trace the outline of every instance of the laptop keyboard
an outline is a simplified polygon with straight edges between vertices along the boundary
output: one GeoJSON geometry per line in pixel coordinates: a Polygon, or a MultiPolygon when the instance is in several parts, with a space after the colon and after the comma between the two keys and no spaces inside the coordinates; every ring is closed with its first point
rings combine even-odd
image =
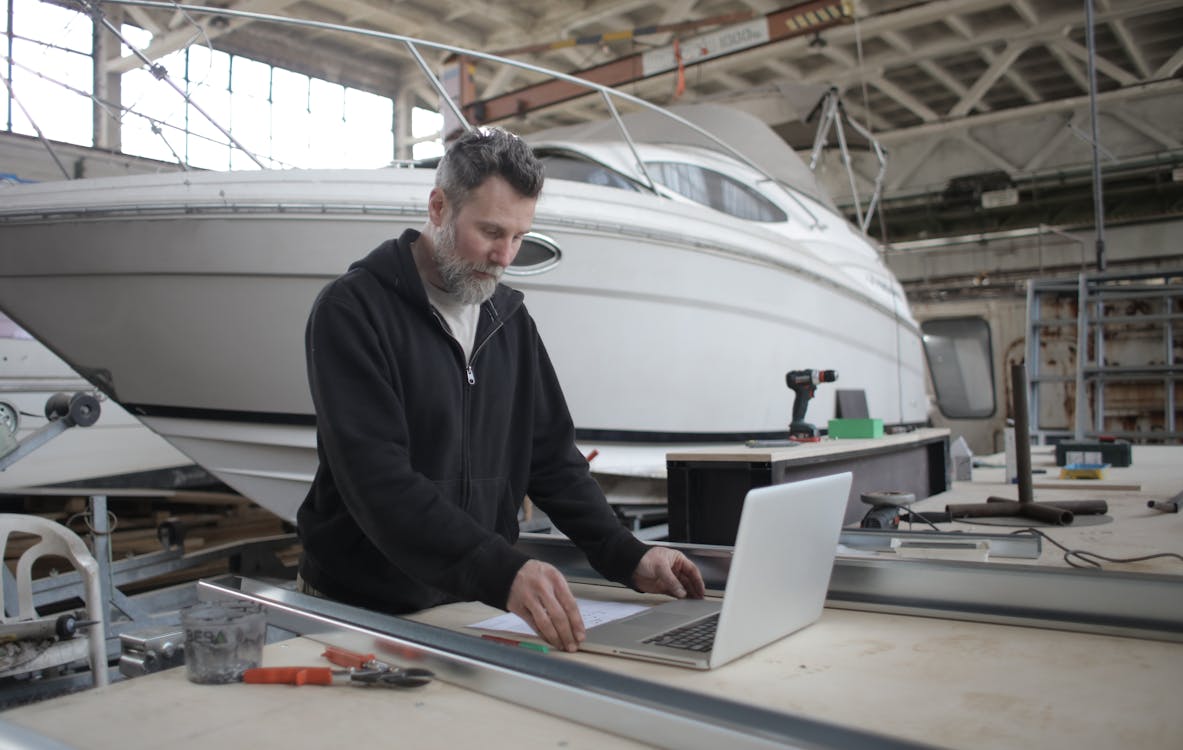
{"type": "Polygon", "coordinates": [[[712,649],[718,623],[719,613],[715,613],[707,618],[687,624],[659,634],[643,641],[643,643],[700,652],[707,652],[712,649]]]}

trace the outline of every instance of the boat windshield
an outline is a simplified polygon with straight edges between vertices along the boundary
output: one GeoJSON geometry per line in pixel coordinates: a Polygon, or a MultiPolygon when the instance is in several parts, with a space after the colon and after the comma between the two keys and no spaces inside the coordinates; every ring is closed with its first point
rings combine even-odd
{"type": "Polygon", "coordinates": [[[544,167],[546,177],[586,183],[635,191],[639,190],[635,184],[622,175],[600,164],[570,154],[550,153],[540,153],[539,157],[544,167]]]}
{"type": "Polygon", "coordinates": [[[698,203],[741,219],[763,222],[785,222],[788,218],[785,212],[755,190],[733,178],[716,171],[689,163],[652,161],[645,164],[646,168],[655,180],[675,192],[698,203]]]}

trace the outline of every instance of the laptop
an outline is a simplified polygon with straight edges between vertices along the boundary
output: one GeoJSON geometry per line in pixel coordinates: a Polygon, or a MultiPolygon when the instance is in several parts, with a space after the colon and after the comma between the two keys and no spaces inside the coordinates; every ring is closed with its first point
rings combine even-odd
{"type": "Polygon", "coordinates": [[[745,496],[723,599],[681,599],[658,605],[637,614],[589,628],[580,649],[698,669],[715,668],[814,623],[822,614],[852,479],[850,472],[753,489],[745,496]]]}

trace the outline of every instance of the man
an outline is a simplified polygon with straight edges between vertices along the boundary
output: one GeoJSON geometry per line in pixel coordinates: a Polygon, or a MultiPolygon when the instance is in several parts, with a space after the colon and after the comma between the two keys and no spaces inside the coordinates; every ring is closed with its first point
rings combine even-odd
{"type": "Polygon", "coordinates": [[[401,614],[456,600],[477,600],[518,614],[550,644],[574,651],[585,634],[573,594],[556,568],[516,551],[517,513],[527,494],[581,549],[603,576],[646,592],[702,596],[705,590],[699,570],[679,551],[641,544],[618,522],[574,443],[574,427],[553,369],[521,293],[497,284],[503,270],[511,264],[531,223],[543,181],[542,167],[524,142],[502,130],[468,132],[453,144],[438,167],[426,227],[382,244],[323,290],[310,313],[306,341],[310,384],[317,415],[319,469],[297,519],[304,551],[299,574],[303,590],[381,611],[401,614]]]}

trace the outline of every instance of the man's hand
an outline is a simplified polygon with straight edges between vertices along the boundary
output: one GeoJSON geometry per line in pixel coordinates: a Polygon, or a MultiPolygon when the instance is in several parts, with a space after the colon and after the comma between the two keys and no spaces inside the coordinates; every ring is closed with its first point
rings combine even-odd
{"type": "Polygon", "coordinates": [[[642,557],[633,575],[634,583],[639,590],[648,593],[668,594],[677,598],[702,598],[705,594],[705,585],[699,569],[680,551],[668,547],[654,546],[642,557]]]}
{"type": "Polygon", "coordinates": [[[561,573],[553,566],[537,560],[529,560],[518,572],[512,584],[507,601],[507,609],[531,625],[538,634],[552,646],[574,652],[585,637],[585,628],[574,597],[561,573]]]}

